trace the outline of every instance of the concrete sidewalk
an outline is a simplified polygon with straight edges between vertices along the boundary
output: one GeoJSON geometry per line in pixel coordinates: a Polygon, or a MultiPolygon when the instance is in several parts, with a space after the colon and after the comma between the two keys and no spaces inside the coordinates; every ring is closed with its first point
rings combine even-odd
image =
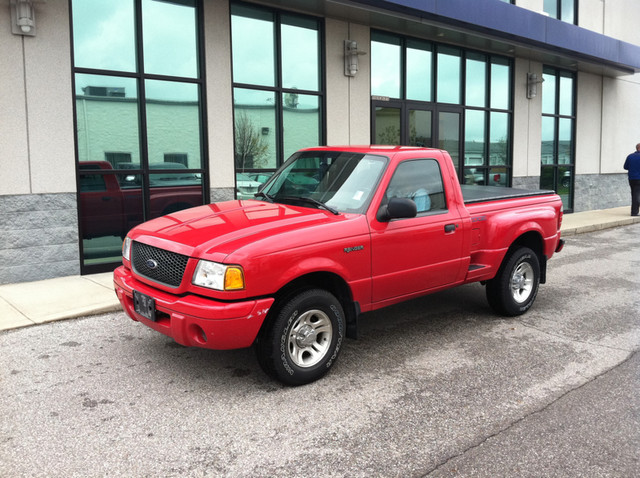
{"type": "MultiPolygon", "coordinates": [[[[120,306],[113,289],[111,272],[85,276],[71,276],[34,282],[0,285],[0,331],[78,317],[92,315],[118,310],[120,306]]],[[[640,223],[640,217],[629,217],[630,208],[626,206],[612,209],[590,211],[564,215],[562,230],[563,237],[636,223],[640,223]]]]}

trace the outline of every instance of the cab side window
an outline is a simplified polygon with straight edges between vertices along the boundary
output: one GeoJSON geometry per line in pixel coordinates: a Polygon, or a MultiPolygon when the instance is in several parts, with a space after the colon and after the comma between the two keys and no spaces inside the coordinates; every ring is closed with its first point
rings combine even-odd
{"type": "Polygon", "coordinates": [[[413,200],[416,204],[418,216],[422,213],[435,213],[442,212],[447,210],[442,177],[438,162],[433,159],[418,159],[405,161],[398,166],[391,180],[386,192],[386,199],[397,198],[404,198],[413,200]]]}

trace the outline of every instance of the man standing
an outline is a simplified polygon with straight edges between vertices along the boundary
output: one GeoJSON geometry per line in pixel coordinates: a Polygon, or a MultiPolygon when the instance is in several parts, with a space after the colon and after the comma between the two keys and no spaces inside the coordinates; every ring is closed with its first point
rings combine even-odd
{"type": "Polygon", "coordinates": [[[632,201],[631,206],[631,216],[639,216],[640,200],[640,143],[636,145],[636,151],[628,156],[624,164],[624,169],[628,171],[628,177],[631,190],[632,201]]]}

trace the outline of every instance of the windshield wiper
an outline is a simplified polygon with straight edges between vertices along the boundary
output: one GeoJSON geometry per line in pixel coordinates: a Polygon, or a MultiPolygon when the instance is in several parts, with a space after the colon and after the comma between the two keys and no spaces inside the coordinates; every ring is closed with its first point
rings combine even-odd
{"type": "Polygon", "coordinates": [[[261,191],[254,194],[254,197],[262,197],[266,199],[270,202],[273,203],[274,201],[273,197],[262,191],[261,191]]]}
{"type": "Polygon", "coordinates": [[[277,198],[280,200],[291,201],[297,201],[309,203],[326,210],[330,212],[335,215],[339,215],[340,213],[339,211],[324,203],[320,201],[310,197],[285,196],[277,198]]]}

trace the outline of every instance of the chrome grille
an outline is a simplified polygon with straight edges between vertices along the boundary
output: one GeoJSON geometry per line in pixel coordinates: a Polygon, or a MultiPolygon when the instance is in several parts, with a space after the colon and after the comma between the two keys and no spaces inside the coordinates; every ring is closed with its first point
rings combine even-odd
{"type": "Polygon", "coordinates": [[[168,251],[145,244],[134,241],[132,245],[132,265],[135,272],[140,275],[152,280],[168,286],[176,288],[180,285],[189,257],[168,251]]]}

